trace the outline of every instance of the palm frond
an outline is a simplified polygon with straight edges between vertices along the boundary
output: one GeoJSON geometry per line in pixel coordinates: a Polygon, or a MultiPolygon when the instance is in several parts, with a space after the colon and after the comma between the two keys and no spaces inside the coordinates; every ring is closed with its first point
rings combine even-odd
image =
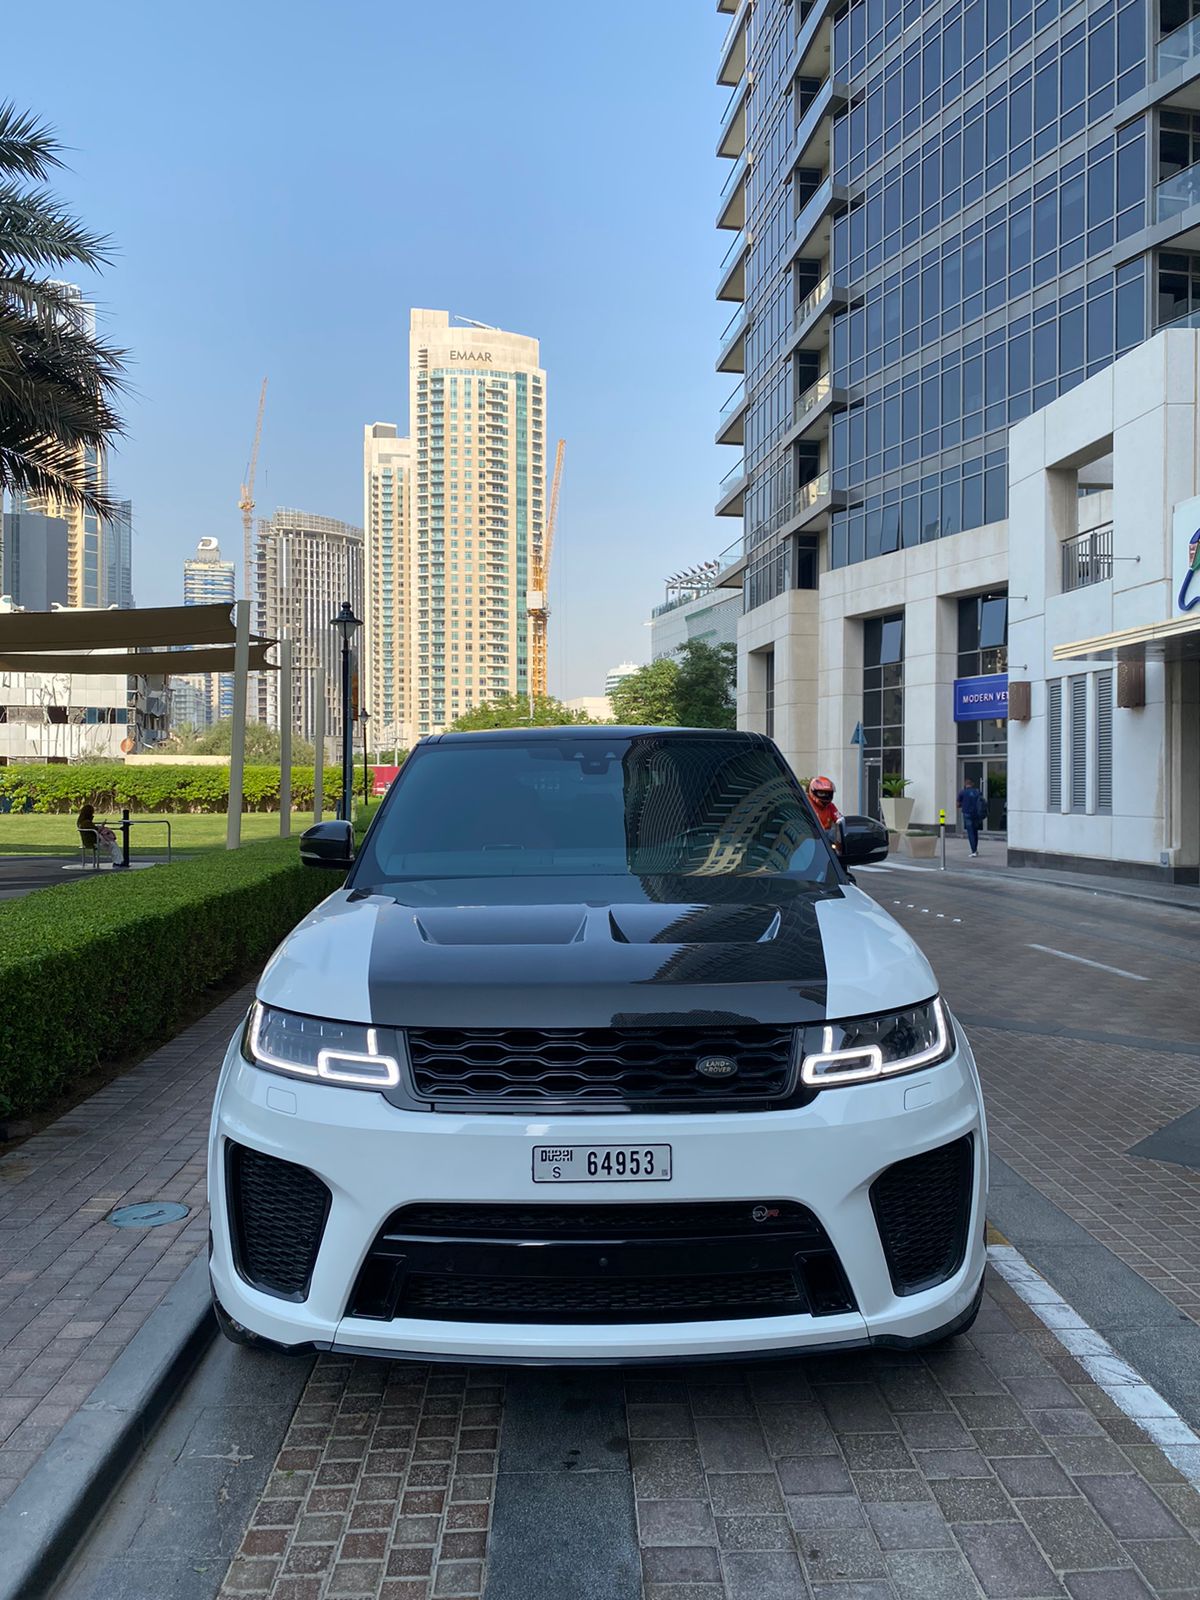
{"type": "Polygon", "coordinates": [[[94,269],[109,263],[109,239],[82,226],[65,213],[53,195],[43,191],[26,191],[14,182],[2,182],[0,186],[0,265],[10,268],[22,261],[35,266],[52,267],[75,264],[94,269]]]}
{"type": "Polygon", "coordinates": [[[0,103],[0,172],[12,173],[37,180],[45,179],[50,170],[64,166],[59,154],[62,146],[56,135],[30,112],[18,112],[13,102],[0,103]]]}

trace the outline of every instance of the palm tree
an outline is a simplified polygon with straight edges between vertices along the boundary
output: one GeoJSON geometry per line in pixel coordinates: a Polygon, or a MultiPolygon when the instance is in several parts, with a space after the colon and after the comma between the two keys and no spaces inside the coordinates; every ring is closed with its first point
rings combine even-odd
{"type": "Polygon", "coordinates": [[[97,473],[97,457],[123,430],[113,402],[121,387],[125,353],[100,340],[81,318],[79,297],[72,286],[44,274],[73,266],[95,270],[107,263],[108,241],[67,215],[54,195],[43,186],[48,174],[63,165],[58,137],[31,114],[18,112],[11,102],[0,105],[0,490],[7,488],[72,509],[85,509],[107,518],[115,511],[97,473]]]}

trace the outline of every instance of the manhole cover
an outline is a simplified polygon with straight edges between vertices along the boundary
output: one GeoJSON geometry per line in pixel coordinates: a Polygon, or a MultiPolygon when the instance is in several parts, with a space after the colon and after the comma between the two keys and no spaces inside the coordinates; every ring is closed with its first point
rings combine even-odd
{"type": "Polygon", "coordinates": [[[122,1207],[111,1212],[106,1220],[116,1227],[127,1228],[152,1227],[184,1219],[189,1215],[189,1208],[177,1202],[145,1202],[122,1207]]]}

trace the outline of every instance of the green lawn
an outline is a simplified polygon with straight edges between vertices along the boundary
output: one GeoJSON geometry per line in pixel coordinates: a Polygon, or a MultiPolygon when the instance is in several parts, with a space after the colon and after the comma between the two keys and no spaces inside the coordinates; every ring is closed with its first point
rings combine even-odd
{"type": "MultiPolygon", "coordinates": [[[[74,815],[29,813],[25,814],[0,814],[0,856],[66,854],[80,846],[74,815]]],[[[225,847],[227,817],[223,814],[186,814],[170,815],[173,854],[193,854],[225,847]]],[[[163,818],[154,818],[155,826],[139,826],[131,829],[131,851],[133,855],[166,855],[166,829],[160,825],[163,818]]],[[[249,843],[279,837],[279,815],[275,813],[245,813],[242,820],[242,842],[249,843]]],[[[292,830],[295,836],[313,823],[312,811],[293,813],[292,830]]],[[[104,819],[116,830],[116,818],[110,815],[104,819]]]]}

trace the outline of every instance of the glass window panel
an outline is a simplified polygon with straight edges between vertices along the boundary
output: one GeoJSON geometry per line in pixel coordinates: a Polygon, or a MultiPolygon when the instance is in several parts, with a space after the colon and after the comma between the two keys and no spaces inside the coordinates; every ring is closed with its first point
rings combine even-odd
{"type": "Polygon", "coordinates": [[[1007,643],[1007,598],[989,598],[982,600],[979,633],[980,649],[999,648],[1007,643]]]}
{"type": "Polygon", "coordinates": [[[881,620],[881,628],[879,662],[884,665],[901,661],[903,657],[903,617],[890,617],[881,620]]]}

